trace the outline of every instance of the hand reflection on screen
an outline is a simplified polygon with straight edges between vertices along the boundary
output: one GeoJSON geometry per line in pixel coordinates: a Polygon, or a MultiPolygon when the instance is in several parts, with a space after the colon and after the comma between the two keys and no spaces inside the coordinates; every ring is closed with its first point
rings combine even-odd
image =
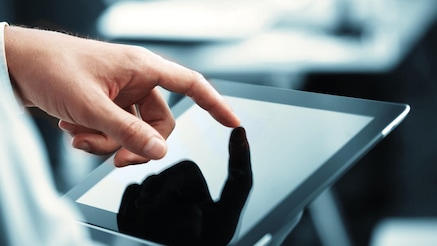
{"type": "Polygon", "coordinates": [[[167,245],[224,245],[229,243],[235,232],[241,212],[252,186],[252,175],[249,146],[244,128],[240,127],[232,131],[229,143],[229,160],[228,177],[222,191],[220,199],[216,201],[212,200],[207,184],[199,168],[193,161],[183,161],[165,170],[159,174],[147,177],[141,185],[135,184],[128,186],[124,193],[117,217],[118,226],[120,231],[129,234],[167,245]]]}

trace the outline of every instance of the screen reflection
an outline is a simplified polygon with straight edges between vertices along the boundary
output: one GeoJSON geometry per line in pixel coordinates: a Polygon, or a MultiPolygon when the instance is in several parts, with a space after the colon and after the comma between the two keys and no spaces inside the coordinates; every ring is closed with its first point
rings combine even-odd
{"type": "Polygon", "coordinates": [[[221,193],[220,198],[215,201],[212,199],[205,179],[196,163],[189,161],[183,161],[176,164],[158,174],[149,176],[140,184],[130,184],[124,192],[117,216],[119,231],[149,240],[168,245],[225,245],[229,243],[233,236],[237,227],[240,215],[252,187],[253,181],[249,147],[244,128],[239,127],[233,130],[229,143],[229,159],[228,176],[221,193]]]}

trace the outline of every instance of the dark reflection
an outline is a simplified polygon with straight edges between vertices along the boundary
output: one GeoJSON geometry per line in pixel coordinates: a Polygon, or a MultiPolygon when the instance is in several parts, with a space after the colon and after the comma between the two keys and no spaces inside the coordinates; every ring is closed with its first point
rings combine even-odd
{"type": "Polygon", "coordinates": [[[122,232],[167,245],[225,245],[229,243],[235,232],[241,212],[252,186],[252,174],[249,147],[244,129],[240,127],[233,130],[229,143],[229,160],[228,177],[224,186],[219,201],[214,201],[211,197],[206,181],[197,165],[191,161],[183,161],[167,169],[159,174],[147,177],[141,185],[135,184],[128,186],[124,193],[117,218],[119,229],[122,232]]]}

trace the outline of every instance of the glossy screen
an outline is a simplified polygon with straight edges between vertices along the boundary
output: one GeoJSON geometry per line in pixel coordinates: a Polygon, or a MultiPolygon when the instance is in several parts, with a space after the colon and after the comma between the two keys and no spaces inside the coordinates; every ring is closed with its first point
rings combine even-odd
{"type": "MultiPolygon", "coordinates": [[[[239,228],[234,237],[236,239],[245,234],[280,202],[284,199],[367,125],[372,121],[373,117],[296,106],[225,96],[225,100],[230,104],[241,119],[241,124],[245,127],[251,150],[253,177],[253,187],[240,218],[239,228]]],[[[228,143],[231,130],[219,124],[206,112],[194,104],[177,118],[176,128],[168,140],[168,153],[165,158],[142,165],[137,165],[113,170],[79,198],[77,202],[114,213],[118,212],[122,195],[126,187],[132,183],[140,183],[148,176],[163,170],[183,159],[189,159],[198,164],[206,180],[213,199],[218,199],[225,180],[227,176],[228,143]]]]}

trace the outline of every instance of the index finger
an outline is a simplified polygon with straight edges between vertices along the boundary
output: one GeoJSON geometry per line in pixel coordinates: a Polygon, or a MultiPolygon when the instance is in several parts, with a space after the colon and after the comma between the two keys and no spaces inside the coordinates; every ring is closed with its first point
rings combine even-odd
{"type": "Polygon", "coordinates": [[[184,67],[178,64],[165,59],[158,56],[160,61],[157,65],[155,64],[157,79],[157,84],[170,91],[186,95],[190,97],[201,107],[207,111],[218,121],[224,125],[230,127],[237,127],[240,125],[240,121],[237,115],[233,111],[229,105],[225,102],[223,98],[203,76],[197,72],[184,67]]]}

